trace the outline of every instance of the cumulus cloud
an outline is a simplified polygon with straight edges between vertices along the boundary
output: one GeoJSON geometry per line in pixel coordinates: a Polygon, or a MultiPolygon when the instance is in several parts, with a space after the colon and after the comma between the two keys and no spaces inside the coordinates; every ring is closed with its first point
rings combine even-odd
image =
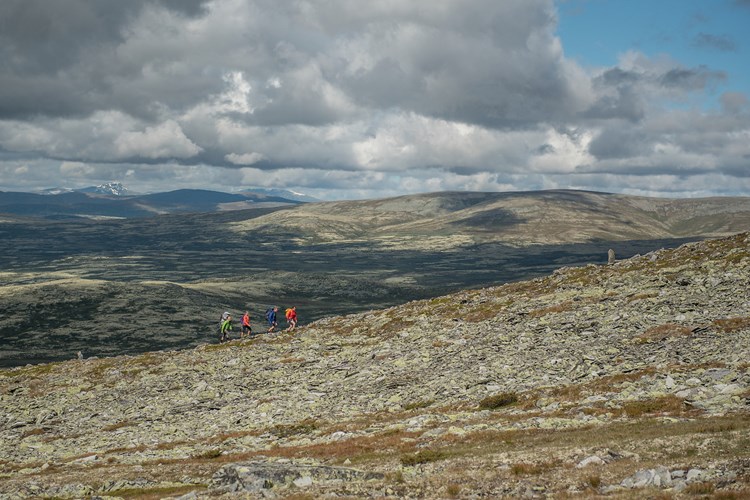
{"type": "Polygon", "coordinates": [[[129,131],[121,133],[114,141],[114,149],[119,158],[140,157],[152,159],[161,158],[185,158],[193,156],[202,150],[186,137],[180,127],[175,121],[170,120],[153,127],[147,127],[142,131],[129,131]]]}
{"type": "Polygon", "coordinates": [[[230,162],[237,165],[251,165],[257,163],[263,159],[263,155],[258,153],[250,152],[252,153],[237,154],[233,153],[226,155],[226,159],[230,162]]]}
{"type": "MultiPolygon", "coordinates": [[[[345,0],[290,2],[267,0],[132,0],[127,2],[72,0],[6,0],[0,6],[0,169],[4,186],[48,185],[56,175],[60,184],[126,178],[131,189],[154,190],[179,186],[234,189],[244,185],[285,185],[333,198],[450,189],[500,190],[563,187],[645,191],[644,176],[653,175],[685,179],[676,185],[688,192],[713,175],[726,191],[739,189],[729,178],[744,178],[750,120],[747,94],[736,90],[721,93],[719,110],[691,107],[693,96],[716,92],[731,79],[725,70],[706,66],[691,67],[669,57],[626,51],[614,67],[585,68],[568,58],[557,34],[554,0],[462,0],[353,3],[345,0]]],[[[724,52],[739,49],[730,36],[700,33],[693,40],[694,45],[724,52]]]]}

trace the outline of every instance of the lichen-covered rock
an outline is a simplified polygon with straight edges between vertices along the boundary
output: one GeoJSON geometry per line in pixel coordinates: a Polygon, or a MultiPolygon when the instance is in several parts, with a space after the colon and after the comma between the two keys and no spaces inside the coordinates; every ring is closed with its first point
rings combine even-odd
{"type": "Polygon", "coordinates": [[[321,320],[295,332],[180,351],[84,360],[0,370],[0,497],[152,496],[275,495],[280,489],[313,495],[420,497],[543,495],[649,487],[677,490],[698,484],[742,494],[748,492],[750,365],[750,240],[745,233],[732,238],[696,243],[602,266],[560,269],[548,277],[405,304],[384,310],[321,320]]]}
{"type": "Polygon", "coordinates": [[[383,474],[365,472],[354,469],[340,467],[307,465],[303,464],[270,462],[252,462],[245,464],[232,464],[224,466],[213,476],[210,486],[212,490],[231,492],[247,491],[256,493],[265,490],[288,487],[292,485],[300,488],[310,486],[314,483],[326,481],[364,481],[383,478],[383,474]]]}

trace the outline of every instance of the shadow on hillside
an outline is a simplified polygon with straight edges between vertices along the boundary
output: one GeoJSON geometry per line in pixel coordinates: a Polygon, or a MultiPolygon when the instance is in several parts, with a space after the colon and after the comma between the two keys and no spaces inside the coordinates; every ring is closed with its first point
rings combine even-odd
{"type": "MultiPolygon", "coordinates": [[[[376,309],[469,288],[485,287],[545,275],[560,267],[606,263],[608,248],[614,248],[619,258],[677,246],[690,240],[656,240],[540,246],[517,248],[493,242],[441,251],[380,249],[364,243],[297,246],[289,233],[238,234],[227,230],[221,222],[247,219],[246,212],[101,222],[82,221],[0,225],[0,269],[17,274],[9,285],[45,284],[18,288],[11,294],[6,293],[0,303],[0,367],[72,358],[79,349],[87,356],[107,356],[156,350],[184,348],[215,341],[214,322],[225,308],[238,315],[249,308],[258,329],[264,330],[261,317],[267,305],[298,306],[302,324],[327,316],[376,309]],[[88,284],[54,283],[48,273],[61,271],[93,281],[88,284]]],[[[483,219],[470,222],[483,226],[494,222],[483,219]]],[[[498,224],[505,223],[502,214],[496,214],[498,224]]]]}

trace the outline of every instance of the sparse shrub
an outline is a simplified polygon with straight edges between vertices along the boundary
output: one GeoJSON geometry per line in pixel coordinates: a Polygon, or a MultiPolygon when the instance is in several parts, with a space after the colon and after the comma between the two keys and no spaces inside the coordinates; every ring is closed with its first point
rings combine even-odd
{"type": "Polygon", "coordinates": [[[715,490],[715,485],[711,482],[701,482],[699,483],[693,483],[688,485],[683,491],[685,493],[689,495],[707,495],[712,494],[715,490]]]}
{"type": "Polygon", "coordinates": [[[291,436],[310,433],[318,429],[318,425],[316,421],[311,419],[306,419],[293,424],[279,424],[275,426],[271,432],[280,438],[290,437],[291,436]]]}
{"type": "Polygon", "coordinates": [[[492,410],[511,405],[518,402],[518,397],[515,393],[509,392],[489,396],[480,401],[479,406],[482,409],[487,409],[492,410]]]}
{"type": "Polygon", "coordinates": [[[436,400],[420,400],[410,403],[403,406],[404,410],[412,410],[426,408],[432,405],[436,400]]]}
{"type": "Polygon", "coordinates": [[[598,475],[589,475],[586,479],[586,483],[591,487],[595,489],[598,489],[601,485],[602,484],[601,477],[598,475]]]}
{"type": "Polygon", "coordinates": [[[39,428],[36,428],[26,431],[22,434],[21,439],[23,439],[31,436],[42,435],[46,433],[45,429],[39,428]]]}
{"type": "Polygon", "coordinates": [[[535,464],[527,463],[516,463],[511,466],[511,473],[516,476],[525,475],[533,475],[540,474],[543,469],[541,466],[535,464]]]}
{"type": "Polygon", "coordinates": [[[450,498],[456,498],[459,496],[460,492],[460,486],[454,483],[452,483],[446,486],[446,492],[450,498]]]}
{"type": "Polygon", "coordinates": [[[412,454],[402,455],[400,460],[403,466],[412,466],[441,460],[447,458],[447,453],[439,450],[422,450],[412,454]]]}
{"type": "Polygon", "coordinates": [[[219,449],[212,449],[192,456],[191,458],[196,459],[212,459],[220,457],[222,455],[222,451],[219,449]]]}
{"type": "Polygon", "coordinates": [[[399,470],[394,472],[388,473],[386,474],[386,478],[392,482],[400,484],[403,484],[405,481],[402,471],[399,470]]]}

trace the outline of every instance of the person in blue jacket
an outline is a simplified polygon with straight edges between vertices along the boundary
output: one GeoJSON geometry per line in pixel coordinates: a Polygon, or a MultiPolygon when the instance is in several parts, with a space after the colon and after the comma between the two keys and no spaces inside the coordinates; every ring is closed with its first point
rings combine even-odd
{"type": "Polygon", "coordinates": [[[278,307],[274,306],[273,308],[269,308],[266,312],[266,318],[269,324],[268,333],[272,333],[275,329],[277,325],[277,317],[278,307]]]}

